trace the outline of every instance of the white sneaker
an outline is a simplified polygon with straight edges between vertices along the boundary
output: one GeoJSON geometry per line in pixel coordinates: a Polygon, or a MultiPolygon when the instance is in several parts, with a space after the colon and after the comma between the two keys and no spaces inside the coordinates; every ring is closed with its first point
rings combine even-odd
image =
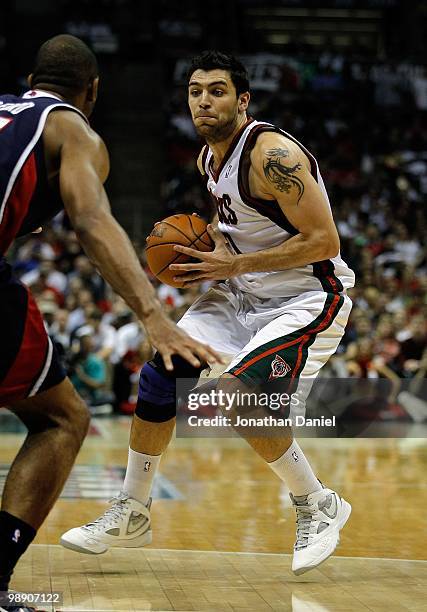
{"type": "Polygon", "coordinates": [[[324,561],[333,553],[339,542],[339,532],[349,518],[351,511],[351,505],[343,499],[334,491],[325,488],[320,491],[304,496],[290,496],[297,513],[297,534],[292,565],[292,570],[295,574],[299,575],[316,567],[324,561]]]}
{"type": "Polygon", "coordinates": [[[120,492],[118,496],[110,500],[114,504],[103,515],[94,521],[83,526],[71,529],[62,535],[59,543],[67,548],[78,552],[90,554],[100,554],[105,552],[111,547],[128,547],[132,548],[141,547],[151,543],[152,539],[150,512],[151,498],[146,506],[138,501],[130,497],[125,492],[120,492]]]}

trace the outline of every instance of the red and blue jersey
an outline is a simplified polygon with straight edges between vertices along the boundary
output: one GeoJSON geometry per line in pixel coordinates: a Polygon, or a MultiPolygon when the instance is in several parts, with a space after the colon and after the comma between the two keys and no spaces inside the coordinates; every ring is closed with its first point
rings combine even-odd
{"type": "Polygon", "coordinates": [[[21,96],[5,95],[0,96],[0,259],[16,238],[31,232],[44,224],[62,209],[63,205],[58,191],[54,190],[49,183],[46,169],[42,134],[49,113],[58,109],[76,112],[86,121],[84,115],[77,109],[51,94],[41,91],[30,91],[21,96]]]}
{"type": "Polygon", "coordinates": [[[63,207],[59,193],[49,183],[46,167],[42,134],[49,113],[58,109],[67,109],[80,114],[86,120],[80,111],[53,95],[40,91],[30,91],[20,97],[9,95],[0,96],[0,343],[0,407],[13,404],[17,401],[30,397],[56,386],[64,379],[65,374],[54,346],[46,332],[43,320],[36,303],[29,290],[18,279],[14,278],[11,267],[5,260],[3,256],[16,237],[29,233],[45,223],[63,207]]]}

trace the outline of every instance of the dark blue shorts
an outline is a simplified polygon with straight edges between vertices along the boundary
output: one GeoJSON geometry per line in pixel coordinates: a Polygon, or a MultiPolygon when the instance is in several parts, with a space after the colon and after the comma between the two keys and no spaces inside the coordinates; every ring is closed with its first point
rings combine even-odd
{"type": "Polygon", "coordinates": [[[60,363],[56,350],[45,329],[42,316],[29,290],[21,282],[14,278],[10,266],[5,260],[0,258],[0,406],[11,405],[15,402],[37,394],[59,384],[67,376],[60,363]]]}

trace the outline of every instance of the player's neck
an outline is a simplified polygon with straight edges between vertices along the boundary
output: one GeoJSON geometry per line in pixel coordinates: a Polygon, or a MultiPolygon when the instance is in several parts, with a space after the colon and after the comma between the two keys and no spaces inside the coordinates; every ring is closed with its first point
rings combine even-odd
{"type": "Polygon", "coordinates": [[[34,87],[33,86],[32,90],[35,91],[46,93],[50,95],[54,96],[60,100],[66,101],[65,97],[59,93],[53,88],[48,85],[38,85],[34,87]]]}
{"type": "Polygon", "coordinates": [[[247,117],[246,113],[239,116],[235,127],[230,135],[225,139],[221,141],[217,142],[210,142],[207,138],[206,141],[213,153],[214,161],[214,168],[218,167],[227,153],[232,142],[235,137],[239,132],[247,121],[247,117]]]}
{"type": "Polygon", "coordinates": [[[47,84],[41,83],[32,88],[34,91],[38,91],[46,93],[55,97],[77,108],[82,112],[84,112],[84,106],[81,101],[85,98],[82,94],[74,96],[66,96],[63,92],[59,92],[54,86],[47,84]]]}

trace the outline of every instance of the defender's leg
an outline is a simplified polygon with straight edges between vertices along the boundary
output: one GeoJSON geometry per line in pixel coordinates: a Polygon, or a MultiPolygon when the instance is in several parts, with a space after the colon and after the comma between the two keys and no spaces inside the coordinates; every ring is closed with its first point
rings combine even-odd
{"type": "Polygon", "coordinates": [[[83,440],[87,432],[90,416],[85,404],[76,392],[70,381],[66,379],[58,385],[29,399],[17,402],[10,408],[28,428],[28,434],[9,471],[3,492],[0,515],[0,539],[2,543],[0,550],[0,590],[7,590],[9,579],[18,560],[32,541],[60,493],[72,467],[83,440]]]}

